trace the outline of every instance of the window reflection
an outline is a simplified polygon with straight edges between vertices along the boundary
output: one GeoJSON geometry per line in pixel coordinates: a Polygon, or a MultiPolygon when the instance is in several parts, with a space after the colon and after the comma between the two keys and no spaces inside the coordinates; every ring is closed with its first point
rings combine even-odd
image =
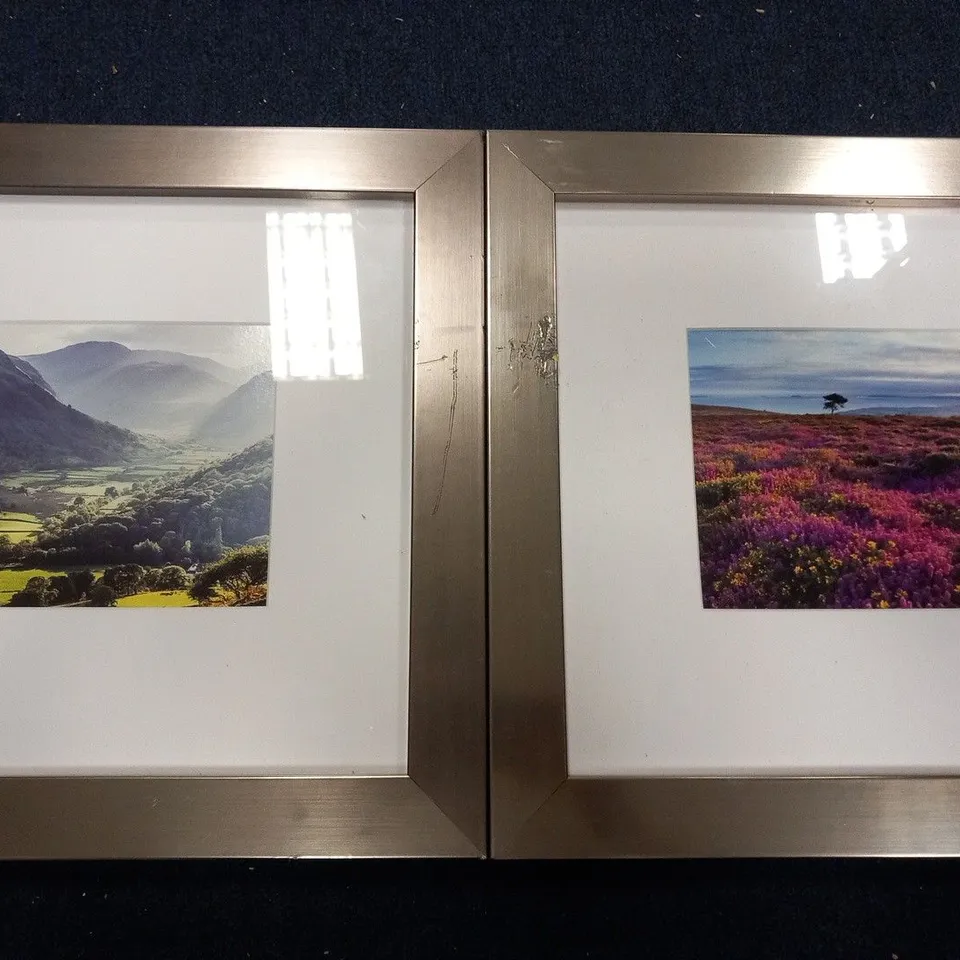
{"type": "MultiPolygon", "coordinates": [[[[815,215],[823,282],[832,283],[848,278],[857,279],[871,279],[906,246],[907,238],[904,214],[866,212],[840,214],[819,212],[815,215]]],[[[895,257],[903,266],[909,258],[895,257]]]]}
{"type": "Polygon", "coordinates": [[[352,214],[343,212],[269,212],[266,217],[269,300],[273,372],[277,379],[363,378],[363,362],[352,214]]]}

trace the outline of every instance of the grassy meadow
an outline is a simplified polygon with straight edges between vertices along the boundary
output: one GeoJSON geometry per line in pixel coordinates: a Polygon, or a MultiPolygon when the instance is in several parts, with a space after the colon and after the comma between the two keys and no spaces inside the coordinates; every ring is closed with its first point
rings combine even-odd
{"type": "Polygon", "coordinates": [[[33,539],[43,527],[40,518],[32,514],[12,512],[0,512],[0,536],[6,536],[11,543],[20,543],[33,539]]]}
{"type": "Polygon", "coordinates": [[[197,601],[193,600],[187,591],[146,591],[141,593],[119,598],[116,603],[116,607],[189,607],[198,606],[197,601]]]}

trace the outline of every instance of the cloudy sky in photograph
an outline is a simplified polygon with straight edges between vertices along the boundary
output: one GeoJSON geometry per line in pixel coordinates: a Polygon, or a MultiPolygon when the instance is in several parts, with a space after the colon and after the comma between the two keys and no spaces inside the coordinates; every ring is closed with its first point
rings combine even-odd
{"type": "Polygon", "coordinates": [[[0,323],[0,351],[19,357],[48,352],[70,345],[87,341],[114,341],[133,349],[167,350],[207,357],[229,366],[240,368],[255,366],[270,367],[269,327],[265,325],[175,323],[171,322],[82,324],[23,322],[0,323]]]}
{"type": "Polygon", "coordinates": [[[689,329],[688,349],[692,403],[743,407],[793,413],[820,412],[825,394],[837,392],[848,398],[847,410],[878,408],[936,408],[960,413],[960,331],[940,330],[776,329],[689,329]]]}

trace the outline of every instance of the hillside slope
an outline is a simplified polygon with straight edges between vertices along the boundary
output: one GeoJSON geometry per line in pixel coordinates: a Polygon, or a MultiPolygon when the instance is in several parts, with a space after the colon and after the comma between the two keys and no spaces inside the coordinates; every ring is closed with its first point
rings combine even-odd
{"type": "Polygon", "coordinates": [[[228,396],[219,402],[199,424],[194,432],[195,438],[207,444],[225,449],[234,449],[250,445],[271,435],[274,429],[275,407],[275,382],[271,373],[265,372],[253,377],[228,396]]]}
{"type": "Polygon", "coordinates": [[[101,422],[61,402],[23,370],[14,358],[0,351],[0,471],[7,473],[25,469],[55,468],[70,465],[94,466],[124,461],[143,447],[140,439],[133,433],[110,424],[101,422]]]}
{"type": "Polygon", "coordinates": [[[29,379],[49,393],[55,396],[55,392],[53,389],[36,369],[29,363],[21,358],[10,355],[8,355],[13,365],[29,379]]]}
{"type": "Polygon", "coordinates": [[[269,439],[188,474],[161,481],[134,495],[113,513],[103,515],[87,504],[75,504],[56,516],[48,532],[40,536],[29,562],[53,566],[134,562],[148,567],[171,563],[187,566],[219,559],[225,548],[239,546],[269,534],[273,460],[273,441],[269,439]]]}

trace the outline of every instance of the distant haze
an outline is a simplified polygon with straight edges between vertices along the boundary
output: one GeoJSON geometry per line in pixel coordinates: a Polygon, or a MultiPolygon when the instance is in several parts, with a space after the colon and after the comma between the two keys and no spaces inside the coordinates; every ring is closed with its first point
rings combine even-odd
{"type": "Polygon", "coordinates": [[[98,420],[144,435],[160,436],[172,441],[200,440],[213,450],[241,449],[270,435],[273,431],[274,393],[267,328],[226,324],[208,325],[166,322],[137,324],[68,325],[32,323],[0,325],[0,352],[21,359],[26,377],[50,392],[59,402],[98,420]]]}
{"type": "Polygon", "coordinates": [[[692,403],[742,407],[790,413],[822,413],[823,396],[836,391],[849,399],[845,411],[960,413],[960,332],[939,330],[776,329],[688,329],[688,349],[692,403]]]}
{"type": "Polygon", "coordinates": [[[168,350],[206,357],[235,368],[255,367],[268,370],[270,363],[269,327],[224,323],[196,324],[174,322],[82,324],[25,322],[5,322],[0,325],[0,350],[12,355],[21,356],[45,353],[84,341],[115,341],[133,349],[168,350]]]}

